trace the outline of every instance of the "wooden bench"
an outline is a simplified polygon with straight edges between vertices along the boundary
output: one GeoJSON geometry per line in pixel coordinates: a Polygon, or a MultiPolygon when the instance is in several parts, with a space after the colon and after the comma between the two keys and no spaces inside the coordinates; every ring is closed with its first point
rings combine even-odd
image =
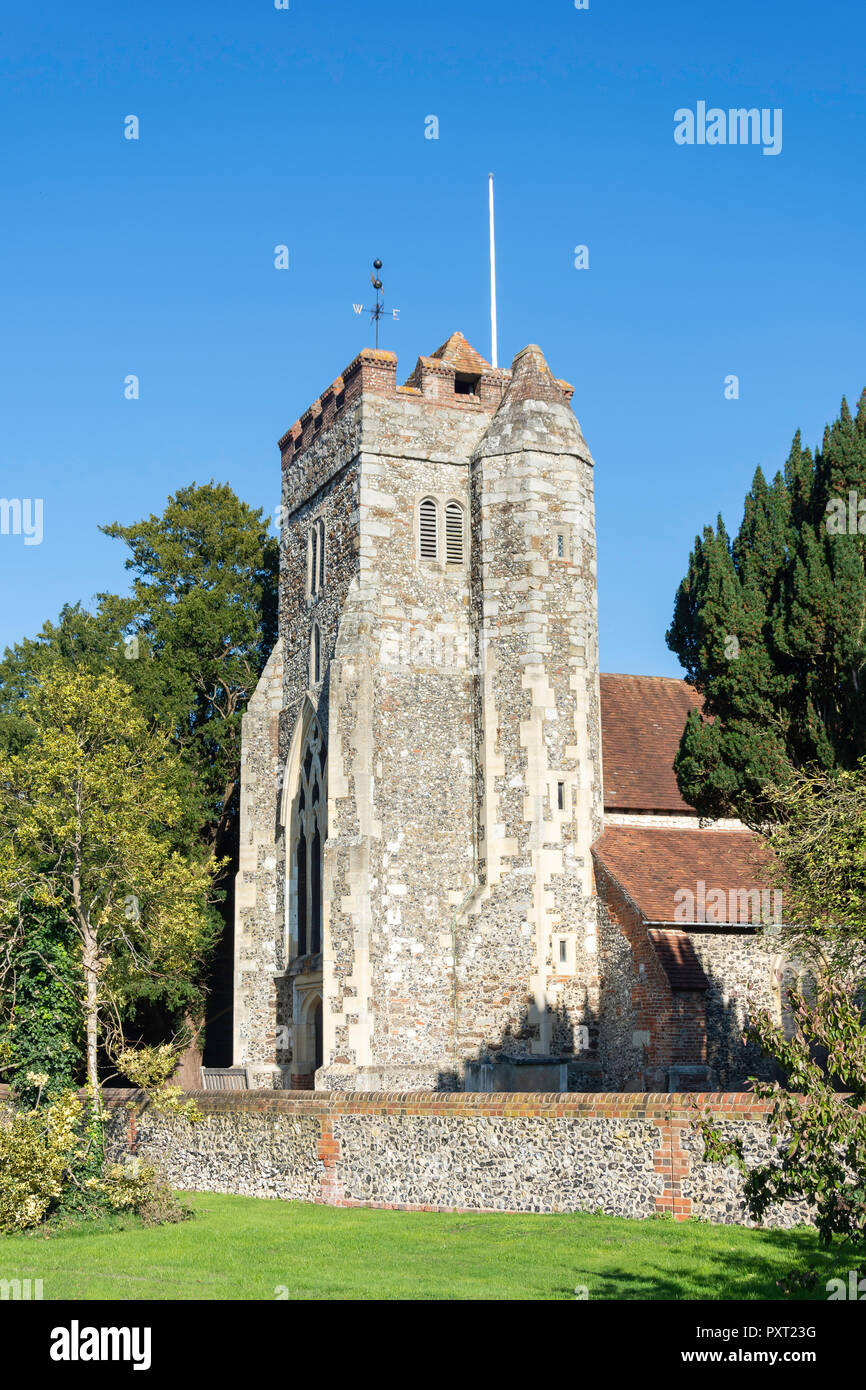
{"type": "Polygon", "coordinates": [[[201,1067],[202,1090],[249,1090],[249,1085],[248,1073],[246,1068],[209,1068],[201,1067]]]}

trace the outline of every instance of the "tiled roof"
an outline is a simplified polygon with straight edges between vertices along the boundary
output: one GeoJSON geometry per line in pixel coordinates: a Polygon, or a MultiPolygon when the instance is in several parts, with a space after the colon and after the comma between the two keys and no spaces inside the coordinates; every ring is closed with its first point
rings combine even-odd
{"type": "Polygon", "coordinates": [[[691,685],[677,679],[610,674],[600,676],[604,801],[606,810],[630,810],[687,812],[691,809],[681,796],[673,770],[673,763],[689,710],[701,704],[701,698],[691,685]]]}
{"type": "Polygon", "coordinates": [[[610,875],[649,922],[686,924],[682,916],[683,889],[692,895],[694,922],[748,924],[760,910],[760,899],[745,897],[771,887],[767,869],[770,855],[759,838],[748,831],[669,829],[661,827],[634,828],[609,824],[592,849],[597,866],[610,875]],[[724,895],[724,904],[709,895],[720,892],[724,895]]]}
{"type": "Polygon", "coordinates": [[[672,988],[684,990],[709,988],[708,981],[690,938],[686,932],[678,930],[650,928],[647,933],[672,988]]]}
{"type": "Polygon", "coordinates": [[[432,358],[442,360],[457,371],[475,375],[491,370],[490,364],[474,349],[461,332],[456,331],[438,348],[431,354],[432,358]]]}

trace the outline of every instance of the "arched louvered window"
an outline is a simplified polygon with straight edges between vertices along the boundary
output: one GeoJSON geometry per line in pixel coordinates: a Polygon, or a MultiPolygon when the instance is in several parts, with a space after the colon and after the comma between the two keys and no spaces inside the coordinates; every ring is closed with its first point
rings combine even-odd
{"type": "Polygon", "coordinates": [[[321,658],[321,636],[318,624],[314,624],[311,635],[310,652],[310,681],[312,685],[317,685],[321,680],[322,663],[321,658]]]}
{"type": "Polygon", "coordinates": [[[448,564],[462,565],[464,561],[464,514],[463,507],[455,501],[451,501],[446,505],[445,514],[445,529],[446,559],[448,564]]]}
{"type": "Polygon", "coordinates": [[[419,555],[422,560],[438,560],[438,508],[434,499],[426,498],[420,503],[419,514],[419,555]]]}

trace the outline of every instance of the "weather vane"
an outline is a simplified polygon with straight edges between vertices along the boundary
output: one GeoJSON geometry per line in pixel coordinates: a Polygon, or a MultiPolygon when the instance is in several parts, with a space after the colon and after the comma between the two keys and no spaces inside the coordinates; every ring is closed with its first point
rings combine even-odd
{"type": "Polygon", "coordinates": [[[371,323],[375,323],[375,345],[377,350],[379,345],[379,322],[385,315],[389,316],[395,321],[399,321],[400,309],[387,310],[381,297],[384,285],[379,277],[383,262],[378,258],[373,262],[374,272],[371,276],[371,282],[376,292],[376,302],[375,307],[366,309],[362,304],[353,304],[354,312],[359,315],[365,312],[370,312],[371,323]]]}

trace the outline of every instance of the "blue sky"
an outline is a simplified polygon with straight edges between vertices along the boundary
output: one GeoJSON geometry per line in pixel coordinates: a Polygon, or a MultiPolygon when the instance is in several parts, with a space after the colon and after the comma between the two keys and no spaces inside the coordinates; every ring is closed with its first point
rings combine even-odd
{"type": "Polygon", "coordinates": [[[401,377],[456,328],[488,354],[487,170],[496,172],[500,359],[505,364],[529,341],[541,344],[555,372],[575,383],[575,409],[595,458],[602,669],[677,675],[663,638],[695,533],[720,510],[735,528],[755,466],[781,467],[797,425],[814,444],[845,393],[853,403],[866,381],[862,65],[866,17],[850,3],[621,3],[593,0],[580,12],[571,0],[437,0],[437,4],[296,0],[283,12],[269,0],[4,4],[0,21],[1,220],[0,496],[45,499],[42,545],[0,535],[0,647],[32,633],[64,603],[127,585],[123,547],[96,527],[159,512],[176,487],[214,477],[269,511],[278,503],[278,437],[371,337],[351,304],[369,295],[369,262],[382,257],[387,299],[402,310],[382,342],[399,353],[401,377]],[[675,109],[708,105],[783,109],[783,146],[775,157],[754,146],[678,146],[673,139],[675,109]],[[289,245],[291,269],[274,270],[274,246],[289,245]],[[123,139],[126,115],[140,117],[140,140],[123,139]],[[123,398],[128,374],[140,377],[140,400],[123,398]],[[589,246],[589,269],[574,269],[575,245],[589,246]],[[739,400],[724,399],[726,375],[739,376],[739,400]],[[424,139],[426,116],[439,117],[439,140],[424,139]]]}

